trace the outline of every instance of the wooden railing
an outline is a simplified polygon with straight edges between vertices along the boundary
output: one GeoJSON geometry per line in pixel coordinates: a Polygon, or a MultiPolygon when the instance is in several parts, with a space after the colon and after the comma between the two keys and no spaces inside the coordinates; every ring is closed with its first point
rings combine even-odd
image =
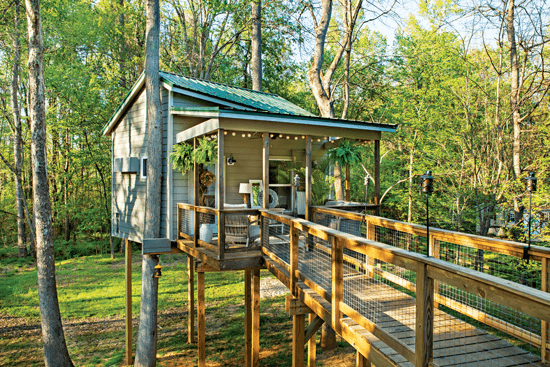
{"type": "MultiPolygon", "coordinates": [[[[285,260],[267,249],[269,238],[262,236],[262,252],[290,273],[290,289],[293,296],[299,297],[297,284],[299,280],[303,282],[319,295],[331,303],[331,325],[344,339],[349,331],[342,322],[344,314],[360,325],[410,362],[418,366],[433,365],[434,305],[437,301],[433,282],[439,281],[466,292],[480,295],[486,299],[539,319],[546,324],[550,319],[550,294],[493,276],[452,264],[436,258],[423,255],[350,234],[345,233],[311,222],[263,210],[261,216],[265,219],[279,222],[290,227],[290,260],[285,260]],[[415,310],[416,325],[414,350],[386,330],[364,316],[351,305],[344,302],[344,265],[348,269],[353,260],[345,250],[364,255],[377,261],[395,265],[416,273],[416,284],[411,289],[416,293],[415,310]],[[299,231],[306,236],[311,236],[329,243],[330,247],[324,250],[330,257],[332,286],[328,290],[300,271],[299,231]]],[[[436,238],[442,238],[485,248],[495,251],[500,249],[506,253],[523,254],[523,246],[506,241],[483,239],[476,236],[457,234],[439,230],[430,231],[430,235],[436,238]]],[[[366,216],[371,225],[385,225],[405,232],[419,235],[426,234],[425,229],[420,226],[374,217],[366,216]]],[[[550,254],[545,248],[533,247],[529,253],[533,259],[539,259],[546,263],[550,254]]],[[[321,208],[314,208],[318,212],[336,214],[352,219],[359,218],[364,219],[362,215],[321,208]]]]}
{"type": "MultiPolygon", "coordinates": [[[[193,204],[178,203],[177,217],[178,239],[184,239],[193,241],[193,247],[198,248],[206,248],[216,253],[219,260],[225,260],[225,253],[245,252],[257,250],[252,242],[247,246],[240,246],[229,248],[226,245],[226,216],[232,214],[241,214],[252,217],[259,217],[259,211],[256,209],[224,209],[220,210],[209,207],[191,205],[193,204]],[[200,215],[208,215],[217,218],[217,241],[215,245],[211,243],[204,241],[200,238],[200,215]],[[187,232],[182,230],[184,227],[188,228],[187,232]]],[[[259,245],[259,236],[256,245],[259,245]]]]}
{"type": "MultiPolygon", "coordinates": [[[[523,260],[525,254],[532,264],[531,268],[540,269],[540,274],[536,274],[540,282],[540,290],[546,292],[550,291],[549,279],[550,275],[550,248],[538,246],[531,246],[529,250],[525,244],[501,239],[469,234],[435,228],[430,228],[430,238],[426,241],[427,230],[425,226],[398,221],[375,216],[322,207],[316,207],[312,209],[314,219],[316,214],[328,215],[362,223],[362,235],[371,240],[377,240],[375,227],[380,227],[401,233],[423,237],[429,248],[429,253],[436,258],[440,258],[440,243],[447,243],[478,250],[481,255],[481,263],[483,263],[483,252],[490,252],[523,260]]],[[[435,302],[508,334],[541,349],[542,358],[547,361],[550,357],[549,347],[547,342],[550,338],[547,322],[541,319],[540,334],[529,331],[481,310],[476,309],[450,297],[438,293],[436,288],[435,302]]],[[[415,292],[415,284],[387,272],[374,268],[374,272],[398,285],[415,292]]]]}

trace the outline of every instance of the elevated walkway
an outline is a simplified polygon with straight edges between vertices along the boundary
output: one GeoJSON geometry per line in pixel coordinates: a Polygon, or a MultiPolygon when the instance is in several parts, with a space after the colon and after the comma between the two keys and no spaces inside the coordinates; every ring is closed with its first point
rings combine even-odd
{"type": "MultiPolygon", "coordinates": [[[[548,356],[548,322],[550,318],[550,296],[548,292],[548,262],[550,251],[540,247],[532,247],[527,256],[538,265],[538,273],[518,275],[519,282],[514,282],[513,269],[522,269],[509,263],[523,256],[522,244],[436,230],[430,231],[430,238],[426,240],[424,227],[320,207],[313,218],[322,225],[267,211],[257,212],[261,220],[261,236],[254,246],[232,249],[223,243],[223,225],[218,240],[218,246],[206,243],[188,233],[180,232],[176,250],[188,254],[191,269],[195,258],[199,262],[195,269],[198,275],[198,326],[199,366],[205,366],[204,313],[204,271],[245,270],[246,342],[245,365],[259,365],[259,268],[266,268],[288,287],[292,295],[286,308],[293,317],[293,366],[304,365],[304,345],[309,345],[308,366],[315,365],[315,345],[310,341],[323,322],[330,324],[337,333],[357,350],[358,365],[399,366],[544,366],[548,356]],[[309,314],[309,329],[304,328],[309,314]],[[422,254],[429,249],[432,257],[422,254]]],[[[194,342],[194,295],[190,292],[189,342],[194,342]]],[[[192,283],[194,274],[191,270],[189,278],[192,283]]]]}

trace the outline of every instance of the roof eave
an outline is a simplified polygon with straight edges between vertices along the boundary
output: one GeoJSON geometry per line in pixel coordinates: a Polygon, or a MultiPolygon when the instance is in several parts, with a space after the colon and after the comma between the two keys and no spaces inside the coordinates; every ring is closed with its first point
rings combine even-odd
{"type": "Polygon", "coordinates": [[[144,73],[142,73],[121,103],[115,112],[111,117],[104,127],[102,133],[103,136],[110,136],[114,128],[126,110],[130,102],[133,101],[137,94],[143,87],[145,82],[144,73]]]}

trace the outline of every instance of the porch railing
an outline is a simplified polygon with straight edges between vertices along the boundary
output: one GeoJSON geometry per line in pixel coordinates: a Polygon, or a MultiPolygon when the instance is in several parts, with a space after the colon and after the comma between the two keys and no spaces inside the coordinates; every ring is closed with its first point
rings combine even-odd
{"type": "MultiPolygon", "coordinates": [[[[491,275],[507,281],[547,292],[549,291],[550,249],[533,245],[527,253],[529,261],[523,259],[526,245],[522,243],[434,228],[430,228],[430,238],[426,239],[426,226],[419,225],[368,215],[320,207],[316,207],[312,209],[314,222],[337,228],[341,231],[421,254],[427,255],[429,246],[431,256],[437,259],[485,274],[491,275]]],[[[455,286],[440,282],[435,282],[435,304],[445,307],[541,349],[542,359],[549,359],[549,343],[548,326],[546,322],[514,308],[493,301],[475,292],[461,290],[455,286]]],[[[377,263],[371,265],[375,274],[395,286],[400,286],[414,292],[416,286],[409,273],[401,269],[377,263]]]]}
{"type": "MultiPolygon", "coordinates": [[[[290,290],[295,297],[299,297],[297,284],[300,280],[331,304],[331,326],[345,338],[351,331],[349,320],[360,325],[408,361],[418,366],[474,363],[488,358],[489,347],[496,348],[501,341],[496,337],[474,345],[462,345],[476,329],[460,319],[437,309],[437,303],[496,327],[506,322],[510,329],[500,328],[506,332],[521,339],[520,328],[508,320],[497,320],[488,309],[474,313],[470,303],[482,300],[525,317],[540,321],[545,329],[550,317],[550,295],[543,291],[465,266],[444,261],[445,247],[454,250],[448,256],[462,252],[462,247],[515,257],[523,255],[523,245],[438,230],[430,231],[430,245],[437,256],[429,257],[417,252],[407,251],[406,246],[427,247],[414,237],[407,238],[404,234],[420,237],[426,235],[424,227],[375,217],[323,208],[314,208],[315,215],[331,216],[327,226],[267,211],[261,213],[264,229],[262,237],[262,252],[290,273],[290,290]],[[335,225],[338,218],[360,222],[359,230],[352,234],[344,232],[335,225]],[[402,234],[396,237],[402,245],[385,244],[383,239],[392,237],[386,230],[402,234]],[[437,363],[433,363],[434,353],[434,328],[438,343],[445,343],[445,347],[438,346],[437,363]],[[452,295],[460,294],[461,301],[452,295]]],[[[546,267],[550,252],[541,247],[533,247],[529,253],[532,261],[543,262],[546,267]]],[[[510,357],[507,365],[527,363],[531,355],[526,352],[522,355],[510,357]]],[[[543,329],[542,339],[543,359],[547,358],[544,347],[548,344],[547,330],[543,329]]],[[[533,344],[534,333],[524,329],[525,339],[533,344]]],[[[543,286],[547,288],[547,281],[542,280],[543,286]]],[[[466,256],[460,255],[469,265],[466,256]]],[[[484,254],[485,263],[489,260],[484,254]]]]}
{"type": "Polygon", "coordinates": [[[193,247],[198,248],[205,248],[215,253],[220,260],[224,260],[227,253],[257,251],[260,244],[260,228],[259,224],[255,225],[253,221],[259,221],[259,211],[256,209],[224,209],[220,210],[203,206],[196,206],[191,204],[179,203],[177,207],[177,217],[178,239],[184,239],[193,241],[193,247]],[[201,236],[201,227],[203,231],[201,236]]]}

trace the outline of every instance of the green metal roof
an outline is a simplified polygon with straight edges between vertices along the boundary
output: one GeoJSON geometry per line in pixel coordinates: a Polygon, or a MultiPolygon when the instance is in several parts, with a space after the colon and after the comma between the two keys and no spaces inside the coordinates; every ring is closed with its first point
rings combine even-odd
{"type": "Polygon", "coordinates": [[[261,92],[246,89],[203,80],[183,76],[161,71],[160,76],[162,80],[171,86],[189,90],[209,96],[240,104],[260,111],[285,114],[305,116],[314,116],[313,114],[284,99],[277,95],[261,92]]]}

